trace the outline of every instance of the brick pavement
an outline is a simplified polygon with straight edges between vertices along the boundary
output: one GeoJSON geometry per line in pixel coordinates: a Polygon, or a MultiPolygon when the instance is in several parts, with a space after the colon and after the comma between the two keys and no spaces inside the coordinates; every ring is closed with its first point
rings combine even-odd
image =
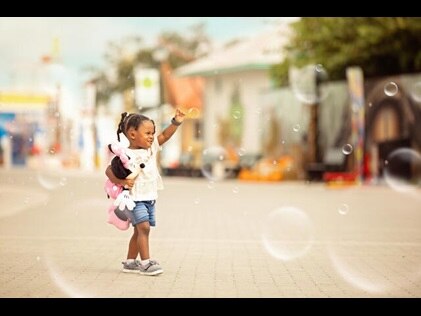
{"type": "Polygon", "coordinates": [[[289,183],[261,184],[232,181],[210,184],[203,179],[164,178],[165,190],[161,192],[157,205],[158,223],[151,233],[151,255],[161,263],[165,271],[161,276],[153,277],[122,273],[120,263],[125,257],[130,231],[120,232],[105,222],[108,202],[102,189],[104,178],[102,173],[64,173],[48,179],[52,185],[47,187],[36,171],[25,170],[0,170],[0,297],[265,297],[421,297],[421,233],[420,190],[403,194],[384,186],[365,186],[342,189],[329,189],[321,184],[289,183]],[[302,211],[288,216],[272,211],[287,206],[292,206],[302,211]],[[265,248],[262,236],[266,236],[275,257],[265,248]],[[292,236],[296,239],[277,241],[276,236],[292,236]],[[292,259],[287,261],[277,258],[276,254],[292,259]]]}

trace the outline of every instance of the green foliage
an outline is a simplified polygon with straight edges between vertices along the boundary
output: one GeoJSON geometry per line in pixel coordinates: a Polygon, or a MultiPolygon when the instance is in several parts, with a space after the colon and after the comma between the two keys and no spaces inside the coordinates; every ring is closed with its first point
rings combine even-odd
{"type": "Polygon", "coordinates": [[[300,19],[292,24],[293,34],[287,48],[287,61],[273,67],[271,73],[277,85],[286,85],[285,79],[288,75],[288,64],[299,67],[310,64],[322,64],[329,74],[330,80],[337,80],[344,79],[346,68],[350,66],[361,66],[366,77],[372,77],[406,73],[412,73],[421,71],[421,18],[399,17],[369,17],[347,18],[308,18],[300,19]]]}
{"type": "Polygon", "coordinates": [[[137,36],[133,36],[121,39],[121,41],[109,43],[104,56],[106,61],[106,70],[98,69],[94,70],[92,82],[96,83],[97,93],[97,104],[106,104],[110,97],[116,93],[122,93],[135,88],[134,68],[140,65],[144,67],[159,68],[159,61],[155,60],[153,56],[155,51],[163,48],[167,50],[168,56],[166,60],[172,68],[178,67],[206,53],[206,48],[210,42],[205,32],[205,24],[196,24],[191,27],[190,34],[183,35],[173,32],[164,32],[159,37],[159,44],[154,47],[146,47],[141,38],[137,36]]]}

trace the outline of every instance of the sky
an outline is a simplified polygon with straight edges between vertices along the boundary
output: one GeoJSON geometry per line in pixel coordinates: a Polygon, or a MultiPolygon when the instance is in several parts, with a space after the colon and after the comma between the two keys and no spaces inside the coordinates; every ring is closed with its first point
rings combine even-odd
{"type": "Polygon", "coordinates": [[[141,37],[147,47],[156,45],[157,36],[165,31],[173,31],[184,35],[194,25],[204,21],[206,25],[206,32],[216,47],[235,38],[245,38],[253,36],[275,27],[277,23],[292,21],[298,19],[293,17],[116,17],[1,17],[0,22],[0,91],[48,91],[52,92],[59,81],[61,86],[62,111],[67,115],[73,115],[75,107],[84,104],[86,98],[84,89],[86,82],[90,79],[89,72],[82,70],[92,66],[107,70],[104,55],[109,42],[120,43],[126,38],[133,36],[141,37]],[[60,64],[51,66],[45,73],[46,68],[41,66],[42,56],[51,55],[54,38],[59,38],[60,46],[60,64]]]}
{"type": "Polygon", "coordinates": [[[205,22],[207,34],[217,43],[222,43],[234,38],[252,36],[274,26],[273,21],[289,21],[295,19],[291,17],[284,18],[280,17],[163,17],[108,17],[104,18],[98,17],[64,17],[59,18],[53,17],[6,17],[0,19],[0,87],[5,85],[10,78],[11,69],[39,62],[42,55],[50,54],[53,38],[60,38],[61,58],[64,66],[74,71],[78,71],[86,66],[104,66],[103,56],[109,41],[119,42],[122,38],[134,35],[139,36],[148,44],[153,45],[157,35],[164,31],[188,32],[190,26],[200,22],[205,22]]]}

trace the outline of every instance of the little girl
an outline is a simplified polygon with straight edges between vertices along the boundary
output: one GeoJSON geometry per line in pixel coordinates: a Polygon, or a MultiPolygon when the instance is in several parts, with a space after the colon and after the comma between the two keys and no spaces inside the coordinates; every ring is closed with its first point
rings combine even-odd
{"type": "Polygon", "coordinates": [[[150,226],[155,226],[155,202],[158,196],[157,190],[163,189],[163,186],[157,163],[157,153],[160,146],[170,139],[184,119],[186,115],[180,110],[176,108],[176,113],[169,126],[165,129],[157,136],[155,136],[156,129],[154,121],[144,115],[133,113],[130,114],[122,113],[121,118],[117,131],[117,137],[120,142],[120,133],[123,133],[128,139],[130,144],[126,151],[127,156],[135,160],[136,164],[145,164],[136,179],[118,179],[113,173],[110,164],[106,170],[106,175],[113,183],[122,185],[130,190],[130,195],[135,203],[135,208],[131,211],[125,210],[126,215],[130,218],[131,222],[134,227],[134,232],[129,242],[127,260],[123,262],[123,272],[134,272],[146,275],[156,275],[161,274],[163,270],[157,261],[150,259],[149,246],[149,238],[150,226]],[[141,260],[136,260],[139,253],[141,260]]]}

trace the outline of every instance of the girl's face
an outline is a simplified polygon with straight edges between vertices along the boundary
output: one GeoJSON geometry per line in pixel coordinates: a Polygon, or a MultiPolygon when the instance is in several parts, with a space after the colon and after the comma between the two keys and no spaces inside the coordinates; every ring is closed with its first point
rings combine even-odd
{"type": "Polygon", "coordinates": [[[151,147],[154,138],[155,130],[154,124],[150,121],[143,121],[138,127],[137,129],[131,128],[128,130],[130,144],[130,148],[135,149],[143,148],[147,149],[151,147]]]}

